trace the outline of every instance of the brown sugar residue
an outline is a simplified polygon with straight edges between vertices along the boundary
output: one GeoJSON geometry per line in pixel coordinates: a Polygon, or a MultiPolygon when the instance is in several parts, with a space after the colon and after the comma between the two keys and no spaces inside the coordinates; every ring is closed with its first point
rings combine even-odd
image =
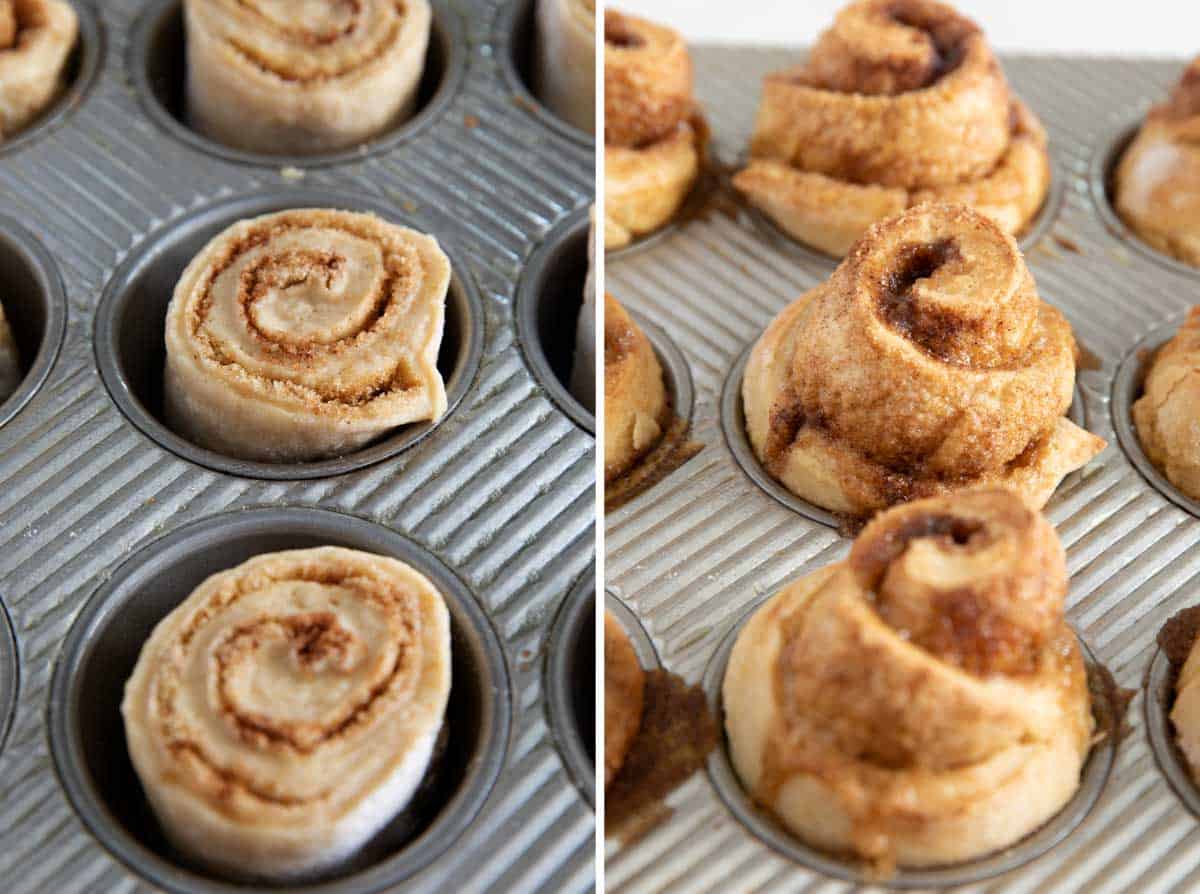
{"type": "Polygon", "coordinates": [[[703,445],[688,438],[690,427],[688,421],[674,415],[668,410],[668,419],[663,427],[664,433],[655,446],[627,472],[605,484],[605,512],[613,511],[666,477],[700,452],[703,445]]]}
{"type": "Polygon", "coordinates": [[[1120,687],[1111,671],[1104,665],[1097,663],[1088,665],[1088,686],[1094,720],[1096,725],[1092,746],[1111,738],[1115,747],[1133,732],[1127,718],[1129,705],[1136,694],[1136,690],[1120,687]]]}
{"type": "Polygon", "coordinates": [[[1172,671],[1175,675],[1185,662],[1200,632],[1200,606],[1194,606],[1182,610],[1171,617],[1160,630],[1157,637],[1157,644],[1167,657],[1172,667],[1172,671]]]}
{"type": "Polygon", "coordinates": [[[471,114],[464,115],[464,126],[469,129],[474,129],[478,127],[480,123],[479,117],[471,114]]]}
{"type": "Polygon", "coordinates": [[[1056,244],[1064,250],[1073,254],[1080,255],[1085,254],[1077,242],[1069,237],[1058,234],[1054,234],[1053,238],[1056,244]]]}
{"type": "Polygon", "coordinates": [[[708,706],[706,695],[698,686],[690,685],[677,675],[665,670],[655,669],[646,672],[644,696],[644,711],[640,730],[620,772],[606,789],[606,836],[620,839],[625,845],[643,836],[672,813],[663,802],[667,795],[699,769],[718,742],[718,725],[708,706]]]}

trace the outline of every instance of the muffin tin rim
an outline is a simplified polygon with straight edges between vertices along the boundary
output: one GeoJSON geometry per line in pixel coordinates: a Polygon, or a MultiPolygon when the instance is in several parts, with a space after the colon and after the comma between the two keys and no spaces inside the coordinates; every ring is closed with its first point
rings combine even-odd
{"type": "Polygon", "coordinates": [[[574,636],[585,630],[589,615],[594,625],[596,604],[595,595],[595,567],[593,563],[570,589],[556,612],[546,639],[543,665],[546,693],[546,710],[551,733],[565,770],[589,806],[595,809],[595,762],[588,757],[585,744],[575,727],[572,688],[572,656],[566,653],[566,647],[574,636]]]}
{"type": "Polygon", "coordinates": [[[1173,696],[1168,703],[1163,697],[1172,693],[1178,676],[1172,673],[1171,663],[1162,649],[1157,647],[1147,668],[1143,693],[1143,718],[1151,750],[1160,775],[1185,809],[1195,818],[1200,819],[1200,786],[1193,778],[1178,748],[1168,705],[1174,702],[1173,696]]]}
{"type": "Polygon", "coordinates": [[[46,303],[46,316],[45,329],[37,352],[15,391],[0,404],[0,429],[13,420],[32,400],[48,380],[66,341],[69,312],[65,284],[59,267],[53,256],[34,233],[14,218],[0,211],[0,241],[7,242],[21,254],[39,283],[46,303]]]}
{"type": "Polygon", "coordinates": [[[10,733],[13,727],[18,704],[21,682],[21,670],[20,647],[12,621],[11,614],[3,598],[0,598],[0,754],[4,751],[10,733]]]}
{"type": "MultiPolygon", "coordinates": [[[[730,656],[738,637],[752,617],[777,595],[778,591],[756,601],[736,617],[711,654],[702,672],[701,685],[719,727],[719,741],[706,760],[706,776],[725,810],[746,833],[784,859],[828,880],[878,886],[888,890],[949,889],[992,879],[1041,859],[1075,833],[1095,809],[1111,776],[1119,746],[1119,736],[1110,735],[1092,745],[1082,767],[1080,785],[1067,803],[1050,819],[1018,841],[1000,850],[966,861],[925,868],[898,868],[895,876],[882,880],[869,877],[850,861],[807,844],[756,808],[743,786],[729,753],[723,706],[723,681],[730,656]]],[[[1090,677],[1094,668],[1103,668],[1089,644],[1073,625],[1069,625],[1078,644],[1090,677]]]]}
{"type": "Polygon", "coordinates": [[[485,310],[471,268],[462,260],[457,244],[422,227],[422,221],[371,195],[325,187],[263,189],[214,198],[191,208],[143,234],[110,273],[101,290],[93,325],[93,359],[110,399],[126,421],[158,447],[191,465],[234,477],[276,481],[295,481],[334,477],[358,471],[408,452],[444,425],[473,389],[481,366],[486,340],[485,310]],[[465,322],[466,335],[454,373],[446,383],[447,409],[437,422],[422,421],[400,426],[359,450],[338,457],[299,463],[276,463],[238,459],[199,446],[173,431],[135,396],[118,359],[120,334],[115,315],[132,281],[154,263],[166,242],[180,237],[201,218],[210,215],[218,217],[242,209],[224,225],[222,230],[241,221],[280,210],[324,207],[375,214],[388,221],[435,237],[452,264],[447,301],[457,292],[470,313],[465,322]]]}
{"type": "Polygon", "coordinates": [[[98,631],[131,597],[116,600],[130,575],[142,574],[172,559],[197,539],[210,544],[228,539],[247,526],[312,523],[312,532],[323,527],[349,531],[390,543],[407,564],[420,555],[417,570],[431,578],[443,598],[456,603],[480,642],[491,684],[491,701],[484,690],[484,703],[490,722],[481,754],[477,751],[467,763],[467,776],[430,824],[398,851],[365,868],[344,876],[295,887],[285,885],[272,888],[324,894],[373,894],[414,878],[438,862],[477,820],[491,798],[507,764],[517,726],[514,716],[516,701],[508,653],[483,602],[460,574],[427,546],[372,519],[324,507],[292,504],[276,506],[256,505],[222,510],[187,521],[161,535],[148,537],[120,557],[81,604],[54,658],[43,724],[54,776],[74,815],[104,852],[133,876],[179,894],[225,894],[245,890],[262,890],[198,873],[167,856],[151,850],[116,821],[91,779],[73,718],[79,696],[73,674],[87,655],[98,631]],[[415,862],[405,857],[413,848],[420,848],[415,862]],[[440,833],[441,841],[430,842],[432,833],[440,833]]]}
{"type": "Polygon", "coordinates": [[[124,60],[138,109],[158,130],[170,139],[210,158],[247,167],[302,170],[328,168],[360,162],[391,152],[419,136],[443,117],[465,84],[469,44],[462,15],[448,0],[428,0],[432,11],[430,42],[442,41],[446,54],[441,80],[427,102],[418,106],[410,117],[374,137],[344,149],[308,155],[268,154],[235,148],[203,135],[173,115],[159,101],[152,88],[146,70],[151,40],[162,20],[177,13],[183,15],[184,0],[154,0],[145,6],[131,26],[124,60]]]}

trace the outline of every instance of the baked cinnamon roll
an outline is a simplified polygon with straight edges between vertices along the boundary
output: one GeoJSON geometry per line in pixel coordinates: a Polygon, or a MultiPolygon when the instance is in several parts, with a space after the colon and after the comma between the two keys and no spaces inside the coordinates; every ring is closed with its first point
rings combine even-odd
{"type": "Polygon", "coordinates": [[[690,56],[681,35],[668,28],[608,9],[605,14],[605,244],[607,249],[619,248],[665,224],[675,215],[699,176],[706,131],[693,102],[693,76],[690,56]]]}
{"type": "Polygon", "coordinates": [[[1193,499],[1200,499],[1200,443],[1196,436],[1196,423],[1200,410],[1200,307],[1195,307],[1188,314],[1178,333],[1159,350],[1150,361],[1144,382],[1142,395],[1133,405],[1132,412],[1139,439],[1150,461],[1180,490],[1193,499]]]}
{"type": "Polygon", "coordinates": [[[78,23],[75,11],[66,0],[0,0],[0,140],[13,135],[31,123],[47,108],[63,89],[66,64],[77,38],[78,23]]]}
{"type": "Polygon", "coordinates": [[[604,766],[606,787],[619,772],[641,725],[644,700],[645,674],[626,632],[610,613],[605,612],[604,666],[605,672],[605,743],[604,766]]]}
{"type": "Polygon", "coordinates": [[[1136,137],[1120,159],[1115,175],[1115,208],[1128,226],[1153,247],[1186,263],[1200,266],[1200,59],[1196,59],[1186,70],[1166,102],[1152,107],[1136,137]]]}
{"type": "Polygon", "coordinates": [[[414,111],[431,29],[432,15],[428,0],[360,0],[354,3],[307,3],[302,9],[278,0],[186,0],[188,114],[195,129],[212,139],[238,149],[269,154],[307,155],[343,149],[370,139],[408,118],[414,111]]]}
{"type": "Polygon", "coordinates": [[[535,91],[551,111],[574,126],[590,134],[595,132],[595,42],[596,10],[594,0],[537,0],[537,38],[535,48],[535,91]]]}
{"type": "Polygon", "coordinates": [[[1063,618],[1067,579],[1063,549],[1050,523],[1011,492],[993,488],[916,502],[885,512],[863,530],[845,560],[798,579],[757,610],[736,639],[723,683],[726,732],[734,766],[748,792],[797,836],[815,847],[857,856],[882,866],[925,866],[972,859],[1011,845],[1053,817],[1077,791],[1094,727],[1085,670],[1078,643],[1063,618]]]}
{"type": "Polygon", "coordinates": [[[2,303],[0,306],[0,403],[6,401],[18,388],[22,379],[19,351],[10,326],[5,316],[2,303]]]}
{"type": "Polygon", "coordinates": [[[932,0],[861,0],[846,7],[817,42],[806,64],[766,77],[747,167],[735,176],[733,185],[792,237],[840,258],[872,222],[922,202],[951,202],[970,205],[990,216],[1009,233],[1020,233],[1040,210],[1049,186],[1050,170],[1045,133],[1034,115],[1011,95],[1002,71],[979,28],[950,7],[932,0]]]}
{"type": "Polygon", "coordinates": [[[825,283],[803,295],[775,318],[751,352],[742,387],[747,431],[754,450],[768,471],[794,494],[832,511],[862,518],[895,503],[983,484],[1002,484],[1018,492],[1032,508],[1041,508],[1064,476],[1101,452],[1106,442],[1074,425],[1065,416],[1072,401],[1077,347],[1069,324],[1059,311],[1043,302],[1013,238],[986,216],[964,207],[925,205],[873,225],[825,283]]]}
{"type": "Polygon", "coordinates": [[[294,209],[239,222],[213,238],[188,266],[175,288],[166,319],[165,409],[169,426],[198,445],[237,458],[275,462],[311,460],[348,453],[402,424],[440,419],[447,407],[444,384],[436,365],[443,332],[444,305],[451,274],[449,261],[433,238],[370,215],[322,209],[294,209]]]}
{"type": "Polygon", "coordinates": [[[154,629],[126,686],[122,709],[130,757],[150,803],[170,841],[183,852],[223,873],[283,880],[298,879],[337,865],[362,847],[407,804],[427,773],[446,708],[451,683],[450,618],[441,595],[425,577],[400,561],[343,548],[327,547],[261,555],[206,580],[154,629]]]}
{"type": "Polygon", "coordinates": [[[606,295],[605,305],[604,338],[605,388],[604,397],[605,429],[605,482],[611,482],[628,471],[657,445],[668,427],[671,414],[661,366],[652,346],[644,333],[611,295],[606,295]]]}

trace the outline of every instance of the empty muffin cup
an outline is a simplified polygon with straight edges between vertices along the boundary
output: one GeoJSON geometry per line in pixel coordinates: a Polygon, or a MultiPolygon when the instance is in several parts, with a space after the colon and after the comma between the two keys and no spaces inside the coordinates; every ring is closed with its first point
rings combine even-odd
{"type": "Polygon", "coordinates": [[[36,237],[13,218],[0,213],[0,301],[18,351],[21,377],[20,385],[6,399],[0,398],[0,427],[12,419],[30,400],[46,381],[61,348],[66,333],[67,305],[63,282],[54,259],[36,237]]]}
{"type": "Polygon", "coordinates": [[[95,83],[101,67],[105,47],[104,32],[92,3],[85,2],[70,2],[78,21],[78,34],[75,46],[67,59],[64,71],[65,87],[33,123],[6,139],[0,139],[0,156],[21,150],[53,130],[81,105],[95,83]]]}
{"type": "Polygon", "coordinates": [[[416,112],[381,135],[349,149],[308,155],[291,154],[284,146],[279,154],[266,154],[229,147],[194,130],[188,122],[186,104],[187,53],[183,3],[179,0],[156,0],[146,7],[131,29],[126,67],[145,113],[171,136],[196,150],[228,161],[274,167],[317,167],[358,161],[393,149],[417,135],[445,112],[463,82],[467,53],[465,27],[458,12],[443,0],[430,0],[433,16],[424,67],[416,94],[416,112]]]}
{"type": "Polygon", "coordinates": [[[594,569],[590,568],[567,595],[555,617],[546,642],[544,670],[547,712],[553,737],[572,780],[588,803],[595,805],[595,713],[596,707],[595,592],[594,569]]]}
{"type": "Polygon", "coordinates": [[[587,433],[594,433],[595,417],[570,391],[571,370],[575,361],[577,321],[583,304],[585,283],[588,275],[588,248],[590,209],[585,207],[577,210],[558,224],[532,253],[521,276],[518,286],[513,310],[518,339],[527,363],[535,378],[562,412],[587,433]]]}
{"type": "Polygon", "coordinates": [[[51,750],[61,784],[84,825],[118,860],[149,883],[173,892],[209,892],[247,890],[196,868],[170,848],[150,808],[129,758],[120,708],[125,684],[152,629],[205,579],[261,553],[333,545],[399,558],[426,576],[442,594],[451,618],[452,682],[441,738],[442,747],[413,800],[351,861],[311,890],[336,894],[380,891],[398,884],[440,857],[469,826],[486,802],[504,764],[512,719],[512,698],[507,665],[499,639],[476,598],[457,575],[419,545],[381,525],[331,511],[302,508],[263,508],[231,511],[191,523],[143,547],[123,562],[84,606],[68,634],[53,674],[48,721],[51,750]]]}
{"type": "Polygon", "coordinates": [[[166,426],[163,407],[163,377],[165,365],[165,318],[172,294],[183,270],[211,238],[237,221],[291,208],[325,207],[374,213],[386,219],[437,236],[420,223],[410,221],[383,202],[343,192],[311,190],[292,190],[239,196],[206,205],[151,233],[130,252],[107,283],[96,312],[95,341],[96,360],[103,380],[118,408],[136,427],[162,447],[197,465],[237,476],[266,479],[306,479],[343,474],[393,457],[422,440],[450,415],[472,385],[481,359],[484,331],[482,306],[466,265],[446,243],[441,247],[451,260],[452,276],[446,300],[444,330],[437,366],[445,382],[447,409],[439,423],[423,422],[400,426],[359,450],[335,458],[299,463],[276,463],[236,459],[193,444],[166,426]]]}
{"type": "MultiPolygon", "coordinates": [[[[752,351],[756,342],[752,342],[736,359],[722,389],[720,408],[721,423],[726,442],[737,464],[758,487],[781,504],[808,519],[835,529],[843,528],[843,521],[839,516],[792,493],[768,472],[755,453],[746,429],[742,388],[743,377],[752,351]]],[[[1075,385],[1074,398],[1068,410],[1067,417],[1081,428],[1086,429],[1085,403],[1077,381],[1075,385]]]]}
{"type": "Polygon", "coordinates": [[[721,741],[708,758],[707,767],[710,780],[727,809],[751,833],[782,856],[828,877],[865,886],[876,885],[896,890],[946,888],[980,882],[1025,865],[1055,847],[1078,827],[1097,803],[1115,763],[1122,709],[1111,703],[1110,687],[1103,683],[1106,673],[1085,641],[1078,638],[1087,671],[1097,729],[1106,733],[1092,748],[1082,771],[1080,786],[1065,807],[1046,824],[1009,848],[977,859],[951,865],[916,869],[899,868],[894,875],[880,880],[864,865],[809,846],[785,829],[777,820],[756,806],[735,772],[724,731],[722,689],[729,658],[740,631],[759,608],[758,604],[743,615],[721,641],[706,668],[701,682],[710,706],[722,729],[721,741]]]}

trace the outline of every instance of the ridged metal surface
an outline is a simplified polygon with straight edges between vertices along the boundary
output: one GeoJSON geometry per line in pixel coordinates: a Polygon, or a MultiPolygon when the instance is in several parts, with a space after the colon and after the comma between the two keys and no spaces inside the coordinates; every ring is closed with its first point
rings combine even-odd
{"type": "Polygon", "coordinates": [[[66,345],[46,385],[0,433],[0,594],[12,617],[21,657],[19,702],[11,734],[0,758],[0,884],[7,892],[128,892],[150,889],[109,857],[84,830],[58,786],[47,750],[44,726],[50,669],[79,606],[132,549],[188,521],[235,507],[265,504],[327,507],[382,522],[424,545],[460,574],[479,597],[503,639],[515,677],[516,729],[500,783],[478,820],[446,856],[412,882],[412,890],[584,891],[593,887],[593,814],[568,777],[546,728],[539,649],[560,601],[593,560],[593,441],[553,405],[529,374],[515,340],[509,307],[525,259],[557,222],[592,200],[592,150],[550,131],[516,101],[500,76],[501,2],[450,2],[467,36],[465,78],[446,110],[416,139],[360,162],[310,169],[298,185],[355,191],[388,201],[455,246],[479,287],[486,308],[486,341],[479,377],[459,408],[427,439],[399,457],[353,474],[312,481],[264,482],[218,474],[182,461],[142,436],[117,410],[97,374],[91,345],[95,304],[113,268],[148,231],[218,197],[297,184],[277,168],[235,165],[187,147],[150,121],[136,97],[126,71],[129,28],[145,5],[139,0],[109,0],[97,5],[105,30],[105,52],[98,80],[60,125],[10,153],[0,152],[0,210],[21,220],[57,259],[71,308],[66,345]]]}
{"type": "MultiPolygon", "coordinates": [[[[1147,485],[1117,444],[1108,406],[1118,363],[1145,333],[1200,300],[1200,275],[1175,271],[1137,251],[1103,224],[1087,188],[1089,163],[1120,126],[1138,118],[1177,78],[1184,62],[1009,57],[1003,61],[1012,84],[1047,126],[1058,173],[1066,179],[1063,202],[1045,236],[1026,253],[1042,296],[1066,312],[1080,341],[1102,364],[1079,375],[1089,429],[1108,439],[1110,446],[1082,472],[1069,475],[1046,509],[1069,552],[1069,618],[1122,686],[1139,690],[1128,716],[1132,729],[1098,805],[1079,829],[1046,856],[972,891],[1186,891],[1200,887],[1200,825],[1183,809],[1160,775],[1144,735],[1140,690],[1161,624],[1178,609],[1200,601],[1200,522],[1147,485]]],[[[653,638],[664,665],[697,682],[720,640],[743,613],[796,577],[846,555],[848,539],[783,507],[749,481],[726,446],[718,416],[720,392],[734,360],[785,304],[828,276],[835,264],[786,250],[745,215],[715,210],[649,249],[608,263],[608,288],[616,297],[669,331],[690,360],[697,393],[693,433],[705,446],[701,453],[658,485],[606,519],[606,585],[634,608],[653,638]]],[[[843,891],[851,888],[801,868],[758,842],[723,806],[706,774],[700,772],[669,797],[673,817],[629,848],[608,842],[606,886],[618,891],[843,891]]],[[[693,51],[699,100],[711,119],[722,159],[733,160],[744,149],[753,123],[762,75],[797,61],[796,51],[701,47],[693,51]]]]}

